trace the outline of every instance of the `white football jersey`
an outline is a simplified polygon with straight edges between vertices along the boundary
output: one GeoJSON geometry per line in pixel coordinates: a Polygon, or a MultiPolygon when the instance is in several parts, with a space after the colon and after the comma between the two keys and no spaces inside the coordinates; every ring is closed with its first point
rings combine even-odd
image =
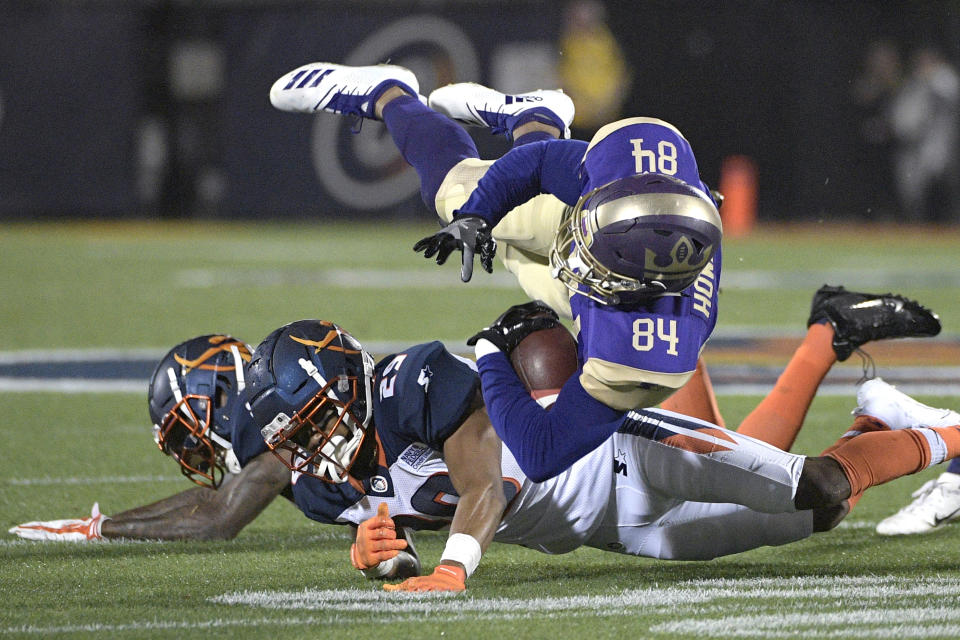
{"type": "MultiPolygon", "coordinates": [[[[527,479],[508,450],[503,447],[502,470],[509,506],[493,539],[498,542],[516,544],[550,554],[565,553],[584,545],[627,554],[668,559],[703,560],[767,545],[777,545],[805,538],[812,532],[812,511],[795,511],[792,503],[804,457],[787,453],[761,442],[702,421],[659,410],[630,412],[621,430],[558,476],[537,484],[527,479]]],[[[386,501],[396,524],[417,529],[437,529],[448,525],[457,501],[446,465],[438,452],[421,445],[411,445],[389,469],[393,496],[366,496],[342,512],[339,521],[357,524],[376,514],[378,503],[386,501]]]]}

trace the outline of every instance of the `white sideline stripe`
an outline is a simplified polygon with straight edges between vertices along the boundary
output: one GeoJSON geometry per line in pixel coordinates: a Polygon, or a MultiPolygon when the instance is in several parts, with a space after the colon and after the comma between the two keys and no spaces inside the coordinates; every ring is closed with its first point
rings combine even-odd
{"type": "MultiPolygon", "coordinates": [[[[276,268],[238,270],[225,268],[184,269],[173,275],[174,286],[190,289],[245,285],[266,287],[287,285],[292,281],[299,283],[360,289],[411,289],[415,288],[452,289],[463,287],[455,268],[370,269],[276,268]]],[[[887,290],[914,285],[918,280],[935,281],[944,286],[960,286],[960,273],[938,267],[929,268],[904,266],[896,269],[833,269],[818,271],[741,270],[727,267],[723,274],[723,286],[729,289],[751,290],[764,289],[794,289],[808,295],[826,282],[842,282],[850,290],[887,290]]],[[[513,275],[500,268],[492,274],[481,273],[471,281],[470,286],[503,289],[517,289],[517,283],[513,275]]]]}
{"type": "MultiPolygon", "coordinates": [[[[254,270],[218,269],[195,269],[181,270],[174,275],[174,286],[190,289],[218,287],[227,284],[232,286],[244,285],[266,287],[275,286],[288,286],[291,282],[335,288],[372,289],[451,289],[464,287],[457,270],[449,269],[264,269],[254,270]]],[[[470,285],[481,288],[516,289],[518,285],[513,275],[502,270],[491,274],[484,273],[473,279],[470,285]]]]}
{"type": "MultiPolygon", "coordinates": [[[[95,541],[66,541],[32,540],[17,537],[13,539],[0,539],[0,547],[24,547],[30,545],[63,545],[108,544],[112,546],[141,545],[153,544],[158,545],[168,544],[167,541],[160,540],[117,538],[103,539],[95,541]]],[[[303,537],[297,536],[297,542],[307,544],[317,542],[342,541],[353,541],[354,537],[346,531],[339,531],[333,530],[303,537]]],[[[271,541],[276,543],[276,537],[271,535],[271,541]]]]}
{"type": "MultiPolygon", "coordinates": [[[[0,375],[0,392],[29,393],[123,393],[146,394],[147,379],[57,378],[26,378],[0,375]]],[[[167,350],[155,348],[127,349],[50,349],[44,350],[0,351],[0,365],[121,361],[159,360],[167,350]]],[[[960,396],[960,367],[950,366],[907,366],[885,368],[882,372],[885,378],[909,395],[933,395],[960,396]],[[920,379],[925,382],[901,383],[898,380],[920,379]]],[[[719,396],[740,395],[767,395],[773,387],[773,383],[736,383],[720,384],[715,381],[715,391],[719,396]]],[[[422,340],[413,339],[405,341],[374,341],[364,343],[365,348],[373,354],[384,355],[400,351],[422,340]]],[[[853,384],[848,382],[831,382],[830,378],[819,387],[818,396],[853,396],[853,384]]],[[[472,350],[461,340],[442,340],[443,344],[451,353],[472,357],[472,350]]],[[[755,376],[757,367],[732,365],[723,366],[738,376],[755,376]]],[[[717,330],[717,336],[738,334],[746,329],[734,327],[725,331],[717,330]]],[[[758,336],[758,329],[749,329],[744,335],[758,336]]],[[[771,331],[770,335],[788,335],[781,332],[771,331]]],[[[840,372],[834,371],[830,377],[836,377],[840,372]]]]}
{"type": "Polygon", "coordinates": [[[726,616],[707,620],[687,619],[658,624],[651,627],[650,631],[655,633],[682,634],[711,637],[755,637],[776,638],[799,637],[827,638],[831,637],[890,638],[957,637],[960,632],[960,624],[945,624],[950,623],[960,623],[960,610],[949,607],[919,607],[915,608],[890,608],[818,613],[814,616],[808,613],[770,614],[735,616],[726,616]],[[919,629],[911,626],[918,625],[919,629]]]}
{"type": "MultiPolygon", "coordinates": [[[[0,365],[48,363],[59,363],[121,361],[158,360],[168,351],[161,348],[91,348],[89,349],[39,349],[0,351],[0,365]]],[[[432,339],[412,339],[407,341],[387,340],[362,342],[365,349],[371,353],[388,354],[402,350],[420,342],[428,341],[432,339]]],[[[451,352],[472,354],[473,350],[465,344],[466,338],[458,340],[454,339],[441,341],[451,352]]]]}
{"type": "Polygon", "coordinates": [[[22,378],[0,377],[0,392],[45,392],[68,393],[134,393],[146,395],[148,381],[131,379],[108,380],[77,378],[46,379],[42,378],[22,378]]]}
{"type": "Polygon", "coordinates": [[[872,530],[875,529],[878,522],[874,521],[854,520],[843,520],[837,525],[836,529],[849,529],[853,530],[864,529],[868,529],[872,530]]]}
{"type": "Polygon", "coordinates": [[[92,348],[88,349],[37,349],[6,351],[0,351],[0,365],[46,362],[61,362],[110,361],[114,360],[125,361],[131,361],[145,359],[154,359],[158,360],[166,353],[167,349],[153,348],[92,348]]]}
{"type": "MultiPolygon", "coordinates": [[[[76,378],[53,379],[0,377],[0,392],[29,393],[113,393],[146,394],[147,380],[128,379],[111,380],[76,378]]],[[[930,382],[897,384],[897,389],[909,395],[960,396],[960,383],[942,382],[930,382]]],[[[750,383],[746,384],[735,383],[725,384],[714,382],[714,390],[717,396],[735,396],[748,395],[765,396],[772,390],[773,384],[750,383]]],[[[841,384],[827,384],[820,385],[817,396],[844,396],[852,398],[856,395],[853,383],[841,384]]],[[[384,351],[380,353],[388,353],[393,351],[384,351]]]]}
{"type": "Polygon", "coordinates": [[[25,547],[29,545],[85,545],[89,544],[94,545],[104,544],[117,545],[133,545],[156,544],[163,544],[163,541],[155,540],[114,539],[104,539],[93,541],[65,541],[35,540],[23,539],[18,537],[12,540],[6,539],[0,539],[0,547],[25,547]]]}
{"type": "Polygon", "coordinates": [[[468,595],[387,593],[376,587],[365,589],[233,592],[206,599],[213,604],[238,605],[284,611],[303,608],[323,613],[319,615],[213,619],[196,621],[145,621],[114,624],[84,624],[43,627],[30,625],[0,627],[0,633],[39,634],[276,626],[297,626],[336,623],[346,612],[370,614],[369,618],[351,618],[379,626],[443,614],[443,622],[484,619],[497,620],[635,615],[637,610],[673,618],[650,628],[652,633],[737,637],[874,637],[907,638],[950,637],[960,636],[960,579],[887,576],[813,577],[693,580],[654,588],[628,590],[610,595],[533,598],[473,598],[468,595]],[[742,606],[766,609],[770,603],[798,613],[710,616],[723,611],[731,597],[754,601],[742,606]],[[904,597],[922,598],[946,604],[914,607],[902,603],[904,597]]]}
{"type": "Polygon", "coordinates": [[[107,476],[85,477],[51,477],[47,476],[38,478],[15,478],[7,480],[5,484],[19,486],[79,485],[116,484],[169,482],[182,480],[182,476],[164,475],[145,475],[141,476],[107,476]]]}
{"type": "MultiPolygon", "coordinates": [[[[923,382],[925,383],[904,383],[895,385],[898,390],[908,395],[960,396],[960,383],[923,382]]],[[[716,395],[731,396],[752,395],[767,396],[773,388],[774,384],[746,384],[732,383],[730,384],[715,384],[715,391],[716,395]]],[[[852,383],[842,384],[831,384],[827,383],[820,386],[817,391],[817,396],[845,396],[855,400],[856,388],[852,383]]]]}
{"type": "MultiPolygon", "coordinates": [[[[243,605],[274,609],[300,609],[335,612],[352,611],[389,612],[395,607],[398,612],[548,612],[581,609],[589,609],[594,613],[630,615],[624,608],[660,606],[671,609],[681,604],[698,604],[728,597],[735,592],[739,598],[784,600],[790,598],[806,600],[825,599],[835,601],[873,603],[880,601],[898,601],[905,597],[919,597],[960,595],[960,579],[929,578],[920,580],[895,576],[853,576],[836,578],[826,577],[724,579],[689,581],[661,588],[630,589],[614,595],[534,598],[473,598],[448,595],[439,603],[436,595],[425,594],[397,601],[397,594],[374,590],[329,590],[307,589],[299,591],[248,591],[229,593],[207,599],[216,604],[243,605]]],[[[960,607],[949,607],[954,612],[960,621],[960,607]]]]}

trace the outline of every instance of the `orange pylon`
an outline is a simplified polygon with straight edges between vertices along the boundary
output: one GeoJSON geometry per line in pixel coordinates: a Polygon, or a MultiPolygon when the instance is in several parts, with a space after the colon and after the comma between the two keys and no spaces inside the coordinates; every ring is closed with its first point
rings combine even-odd
{"type": "Polygon", "coordinates": [[[725,196],[720,209],[724,235],[728,237],[740,237],[748,235],[752,230],[756,222],[757,212],[757,166],[750,157],[740,155],[726,157],[722,163],[719,190],[725,196]]]}

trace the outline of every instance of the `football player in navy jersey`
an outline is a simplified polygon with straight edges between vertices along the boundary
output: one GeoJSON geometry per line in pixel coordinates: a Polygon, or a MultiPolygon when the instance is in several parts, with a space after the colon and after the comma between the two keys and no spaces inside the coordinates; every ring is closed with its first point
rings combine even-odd
{"type": "MultiPolygon", "coordinates": [[[[387,574],[408,545],[396,528],[428,529],[449,528],[447,544],[433,573],[383,587],[403,591],[462,591],[491,541],[519,544],[548,553],[563,553],[582,546],[665,559],[706,559],[767,545],[784,544],[833,527],[848,513],[849,503],[866,489],[960,454],[960,414],[922,405],[878,380],[859,395],[854,426],[818,458],[791,454],[749,436],[662,409],[637,409],[617,419],[606,439],[555,477],[538,483],[526,475],[508,449],[502,448],[478,394],[478,377],[472,362],[451,355],[439,341],[415,346],[374,363],[357,341],[335,323],[305,319],[277,329],[256,348],[247,369],[247,398],[253,418],[233,433],[239,458],[269,447],[292,473],[293,500],[308,517],[323,523],[359,524],[351,555],[353,565],[371,577],[387,574]]],[[[511,312],[476,336],[504,351],[535,329],[557,325],[547,307],[527,303],[518,323],[511,312]]],[[[520,383],[515,374],[502,392],[518,415],[535,403],[528,392],[512,393],[520,383]]]]}
{"type": "MultiPolygon", "coordinates": [[[[567,139],[575,105],[562,91],[545,90],[509,95],[472,83],[449,85],[422,99],[415,74],[394,64],[356,67],[321,62],[304,65],[280,77],[271,88],[270,101],[280,110],[305,113],[329,112],[383,121],[402,155],[419,173],[423,200],[446,226],[413,247],[442,264],[454,250],[462,250],[461,279],[470,281],[475,254],[488,272],[500,244],[502,262],[532,299],[542,300],[577,327],[579,369],[563,388],[553,411],[495,423],[499,434],[530,478],[545,479],[557,474],[610,435],[592,425],[612,425],[626,410],[659,405],[720,423],[700,354],[717,321],[722,229],[715,196],[701,179],[691,145],[675,126],[650,117],[627,118],[602,127],[590,142],[567,139]],[[471,137],[455,121],[484,127],[513,139],[514,148],[496,161],[481,161],[471,137]]],[[[819,292],[813,303],[835,307],[838,322],[824,313],[810,321],[828,329],[816,338],[835,348],[817,363],[816,370],[824,370],[866,341],[908,335],[934,335],[940,326],[930,315],[905,306],[901,297],[864,295],[842,297],[828,287],[819,292]]],[[[819,378],[792,371],[784,384],[815,389],[819,378]]],[[[483,374],[496,359],[479,359],[483,374]]]]}
{"type": "Polygon", "coordinates": [[[246,462],[242,469],[231,445],[232,433],[238,423],[250,421],[242,396],[245,387],[244,366],[250,359],[251,348],[245,343],[223,333],[195,337],[176,345],[158,363],[149,382],[148,401],[155,442],[161,451],[178,462],[181,472],[199,486],[152,503],[110,516],[103,515],[95,503],[90,517],[25,523],[12,528],[10,532],[28,539],[56,541],[83,541],[103,539],[202,540],[232,539],[289,485],[289,472],[270,455],[246,462]]]}
{"type": "Polygon", "coordinates": [[[292,494],[297,505],[309,518],[327,524],[350,523],[361,525],[350,555],[355,567],[372,576],[393,576],[395,557],[409,547],[406,540],[396,538],[395,528],[437,529],[449,526],[450,533],[442,561],[433,574],[419,578],[425,587],[461,588],[491,541],[509,499],[516,495],[519,486],[501,475],[501,446],[483,407],[478,378],[472,363],[449,353],[440,342],[421,344],[383,359],[377,365],[354,338],[333,323],[307,319],[278,328],[255,349],[249,365],[247,399],[254,422],[233,435],[240,460],[258,450],[271,449],[292,472],[292,494]],[[363,525],[371,519],[379,526],[363,525]]]}

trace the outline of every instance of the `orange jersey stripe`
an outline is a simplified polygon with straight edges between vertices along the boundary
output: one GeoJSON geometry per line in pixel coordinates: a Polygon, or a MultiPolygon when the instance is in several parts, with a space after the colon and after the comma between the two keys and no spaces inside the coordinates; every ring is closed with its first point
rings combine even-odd
{"type": "Polygon", "coordinates": [[[666,438],[660,441],[669,446],[699,454],[708,454],[723,451],[731,451],[732,449],[709,441],[686,435],[677,434],[666,438]]]}

